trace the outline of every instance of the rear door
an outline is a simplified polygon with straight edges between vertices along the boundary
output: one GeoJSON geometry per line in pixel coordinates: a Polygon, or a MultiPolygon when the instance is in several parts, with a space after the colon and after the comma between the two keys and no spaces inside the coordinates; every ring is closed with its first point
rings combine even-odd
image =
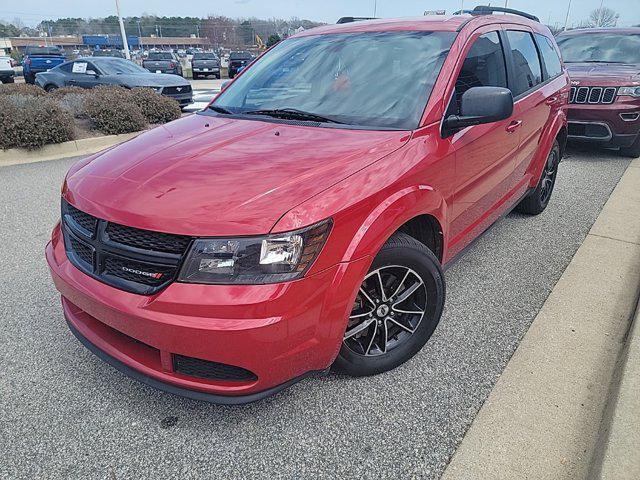
{"type": "MultiPolygon", "coordinates": [[[[519,132],[511,127],[515,120],[511,118],[502,121],[469,127],[455,133],[450,137],[451,147],[455,150],[456,166],[456,183],[451,224],[451,236],[450,245],[454,252],[462,248],[473,238],[495,220],[492,215],[501,201],[511,190],[516,182],[513,175],[513,159],[519,145],[519,132]]],[[[505,51],[499,34],[495,27],[486,27],[475,32],[468,43],[463,63],[456,80],[454,93],[446,115],[459,114],[460,98],[469,88],[483,86],[508,87],[505,51]]]]}
{"type": "Polygon", "coordinates": [[[527,173],[538,148],[544,128],[549,118],[552,107],[551,103],[556,100],[544,85],[543,68],[538,49],[534,40],[533,33],[525,27],[520,26],[508,27],[504,33],[505,43],[508,47],[508,61],[510,76],[510,88],[514,97],[514,113],[521,122],[519,126],[520,134],[520,146],[514,159],[514,172],[519,179],[523,179],[527,173]]]}

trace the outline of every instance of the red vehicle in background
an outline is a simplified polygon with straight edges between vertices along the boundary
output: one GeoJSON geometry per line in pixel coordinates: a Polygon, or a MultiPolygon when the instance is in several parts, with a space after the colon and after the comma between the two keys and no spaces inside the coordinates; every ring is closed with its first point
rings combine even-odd
{"type": "Polygon", "coordinates": [[[607,29],[582,29],[565,32],[557,37],[557,42],[560,48],[571,79],[570,105],[568,112],[570,140],[591,142],[608,147],[620,147],[621,154],[635,158],[640,156],[640,28],[609,28],[607,29]]]}
{"type": "Polygon", "coordinates": [[[514,208],[531,215],[542,213],[550,201],[567,135],[565,114],[570,82],[549,29],[526,13],[484,6],[470,15],[356,22],[310,29],[279,43],[244,70],[205,110],[142,134],[135,139],[80,161],[69,170],[62,189],[62,217],[45,252],[70,330],[94,353],[123,372],[165,391],[217,403],[245,403],[272,394],[312,372],[332,368],[350,375],[370,375],[390,370],[411,358],[425,345],[439,323],[445,300],[444,268],[496,220],[514,208]]]}

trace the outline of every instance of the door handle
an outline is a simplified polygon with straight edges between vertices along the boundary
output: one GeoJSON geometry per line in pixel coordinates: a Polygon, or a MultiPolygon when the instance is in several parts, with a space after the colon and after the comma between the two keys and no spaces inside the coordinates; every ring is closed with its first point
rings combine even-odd
{"type": "Polygon", "coordinates": [[[518,121],[513,121],[506,127],[506,131],[509,133],[513,133],[521,126],[523,122],[520,120],[516,120],[518,121]]]}
{"type": "Polygon", "coordinates": [[[548,105],[551,105],[557,102],[558,98],[554,96],[553,96],[549,98],[544,102],[548,105]]]}

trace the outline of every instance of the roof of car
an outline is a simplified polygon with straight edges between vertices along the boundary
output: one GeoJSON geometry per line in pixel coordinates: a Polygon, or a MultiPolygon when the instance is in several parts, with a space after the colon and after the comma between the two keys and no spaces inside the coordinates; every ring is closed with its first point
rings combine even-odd
{"type": "Polygon", "coordinates": [[[559,34],[559,36],[582,35],[586,34],[609,33],[613,33],[623,35],[636,34],[640,34],[640,27],[616,28],[586,28],[576,29],[565,31],[559,34]]]}
{"type": "Polygon", "coordinates": [[[477,15],[464,14],[447,16],[441,15],[384,19],[379,19],[321,26],[298,33],[296,37],[321,34],[342,33],[377,32],[386,31],[448,31],[453,32],[458,31],[468,23],[472,23],[477,26],[493,23],[497,24],[506,23],[526,25],[531,27],[535,30],[546,29],[542,24],[517,15],[508,14],[502,15],[481,14],[477,15]]]}

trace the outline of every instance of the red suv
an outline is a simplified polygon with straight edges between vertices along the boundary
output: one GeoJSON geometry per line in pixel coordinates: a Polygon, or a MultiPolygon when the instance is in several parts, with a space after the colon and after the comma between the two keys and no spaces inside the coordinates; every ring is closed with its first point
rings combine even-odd
{"type": "Polygon", "coordinates": [[[538,22],[520,15],[490,15],[491,10],[478,10],[472,15],[347,23],[306,31],[278,44],[247,68],[203,111],[140,135],[136,139],[80,161],[69,170],[62,189],[62,217],[45,252],[70,329],[90,350],[125,373],[166,391],[215,402],[243,403],[274,393],[310,373],[332,368],[350,375],[369,375],[390,370],[412,357],[424,346],[439,322],[445,299],[443,267],[502,215],[514,208],[533,215],[542,212],[549,201],[567,136],[565,110],[570,86],[550,31],[538,22]]]}
{"type": "Polygon", "coordinates": [[[640,28],[630,28],[626,29],[612,28],[610,29],[596,29],[574,30],[561,34],[557,40],[571,78],[570,106],[568,112],[569,123],[568,130],[570,140],[592,142],[609,147],[619,147],[622,154],[633,158],[640,157],[640,28]]]}

